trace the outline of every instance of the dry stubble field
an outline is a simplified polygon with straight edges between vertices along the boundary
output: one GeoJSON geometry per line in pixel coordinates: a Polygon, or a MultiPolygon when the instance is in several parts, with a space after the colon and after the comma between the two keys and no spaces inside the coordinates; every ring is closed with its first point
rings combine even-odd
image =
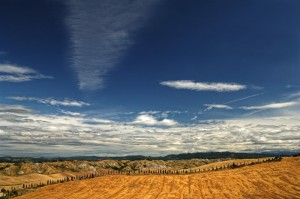
{"type": "Polygon", "coordinates": [[[274,162],[255,165],[229,170],[207,172],[203,173],[186,175],[165,175],[117,176],[105,176],[87,180],[70,182],[43,187],[34,192],[17,198],[22,199],[41,199],[45,198],[49,199],[54,198],[59,199],[64,198],[69,199],[80,198],[84,199],[89,198],[101,199],[116,198],[120,199],[125,198],[131,199],[136,198],[148,199],[157,198],[300,198],[300,157],[294,158],[285,158],[280,162],[274,162]]]}

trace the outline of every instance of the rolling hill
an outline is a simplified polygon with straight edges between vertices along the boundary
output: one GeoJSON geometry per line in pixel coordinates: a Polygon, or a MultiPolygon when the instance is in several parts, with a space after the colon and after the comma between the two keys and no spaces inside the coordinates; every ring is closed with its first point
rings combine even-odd
{"type": "Polygon", "coordinates": [[[123,175],[110,175],[79,181],[68,182],[61,184],[52,185],[41,188],[34,192],[17,198],[20,199],[40,199],[45,198],[49,199],[70,198],[93,198],[97,199],[101,198],[105,199],[110,198],[141,198],[145,199],[160,198],[299,198],[300,194],[300,157],[285,157],[282,161],[260,164],[233,169],[217,171],[212,171],[195,174],[181,175],[135,175],[131,176],[123,175]]]}

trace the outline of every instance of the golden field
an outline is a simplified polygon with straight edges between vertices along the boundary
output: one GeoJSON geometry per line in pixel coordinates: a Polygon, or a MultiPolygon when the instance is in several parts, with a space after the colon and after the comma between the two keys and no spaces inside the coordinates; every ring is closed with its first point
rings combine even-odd
{"type": "Polygon", "coordinates": [[[23,185],[37,184],[42,183],[46,184],[48,180],[54,181],[63,179],[67,177],[83,176],[84,175],[94,173],[103,173],[120,171],[125,172],[151,171],[156,171],[161,169],[168,170],[181,170],[199,167],[207,165],[211,165],[216,162],[224,161],[224,159],[214,159],[210,160],[206,159],[191,159],[189,160],[135,160],[130,161],[128,160],[112,160],[90,161],[65,161],[49,162],[35,163],[31,162],[11,163],[0,162],[0,189],[4,188],[9,190],[12,188],[21,189],[23,185]]]}
{"type": "Polygon", "coordinates": [[[64,198],[69,199],[80,198],[84,199],[89,198],[101,199],[116,198],[120,199],[125,198],[140,198],[144,199],[161,198],[255,198],[300,198],[300,157],[288,157],[279,162],[272,162],[243,167],[235,169],[230,169],[218,171],[213,171],[194,174],[182,175],[134,175],[130,176],[124,175],[110,175],[79,181],[75,181],[52,185],[41,188],[31,193],[18,197],[18,199],[59,199],[64,198]]]}

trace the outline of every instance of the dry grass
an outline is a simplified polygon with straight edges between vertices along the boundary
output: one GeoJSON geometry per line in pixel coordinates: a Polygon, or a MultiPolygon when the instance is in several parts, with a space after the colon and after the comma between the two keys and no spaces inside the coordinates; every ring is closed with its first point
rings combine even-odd
{"type": "Polygon", "coordinates": [[[42,183],[46,184],[48,180],[52,180],[54,181],[62,179],[66,177],[74,177],[77,175],[83,175],[87,173],[82,172],[78,172],[74,173],[70,172],[61,172],[63,173],[49,174],[51,175],[39,174],[33,173],[35,174],[30,174],[19,176],[0,176],[0,189],[4,188],[9,190],[12,187],[18,189],[22,188],[23,184],[28,184],[26,185],[33,184],[37,184],[42,183]]]}
{"type": "MultiPolygon", "coordinates": [[[[217,168],[227,167],[228,165],[232,165],[234,162],[234,164],[239,166],[240,165],[249,165],[254,162],[256,163],[260,163],[264,161],[264,160],[268,160],[270,158],[259,158],[257,159],[236,159],[228,160],[217,162],[211,163],[196,167],[190,169],[186,169],[178,170],[183,172],[186,171],[192,171],[192,172],[196,171],[196,172],[200,170],[201,171],[209,170],[217,168]]],[[[269,157],[271,158],[273,157],[269,157]]]]}
{"type": "Polygon", "coordinates": [[[105,176],[88,180],[76,181],[53,185],[44,187],[32,193],[19,197],[21,199],[41,199],[45,198],[50,199],[55,198],[59,199],[64,198],[68,199],[79,198],[103,199],[114,198],[122,199],[123,198],[141,198],[145,199],[160,198],[300,198],[300,157],[295,158],[285,158],[280,162],[273,162],[244,167],[236,169],[201,173],[188,175],[155,175],[127,176],[121,175],[117,176],[105,176]]]}

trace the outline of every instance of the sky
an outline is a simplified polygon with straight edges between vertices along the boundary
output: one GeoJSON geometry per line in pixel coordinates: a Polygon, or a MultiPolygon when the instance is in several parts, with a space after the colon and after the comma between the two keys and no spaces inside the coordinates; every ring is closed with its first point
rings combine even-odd
{"type": "Polygon", "coordinates": [[[226,0],[192,0],[188,1],[176,0],[171,1],[163,0],[88,0],[84,1],[74,0],[0,0],[0,156],[30,156],[34,157],[75,156],[115,156],[136,155],[157,156],[170,154],[217,151],[250,152],[299,152],[300,144],[300,0],[226,0]]]}

